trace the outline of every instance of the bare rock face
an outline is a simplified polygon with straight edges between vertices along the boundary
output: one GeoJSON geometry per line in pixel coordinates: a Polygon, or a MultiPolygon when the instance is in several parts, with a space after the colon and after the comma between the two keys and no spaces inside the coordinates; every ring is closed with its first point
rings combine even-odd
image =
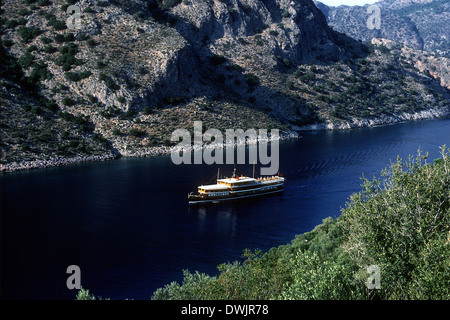
{"type": "Polygon", "coordinates": [[[171,12],[177,19],[176,29],[196,48],[202,47],[206,43],[214,43],[227,38],[235,39],[247,37],[265,33],[264,30],[273,30],[278,38],[278,42],[269,43],[272,51],[279,51],[290,57],[296,63],[306,62],[314,56],[314,51],[320,46],[324,55],[328,52],[338,52],[332,41],[332,36],[323,15],[310,0],[293,1],[281,0],[270,0],[260,1],[248,0],[212,1],[190,0],[173,8],[171,12]]]}
{"type": "MultiPolygon", "coordinates": [[[[6,0],[2,5],[2,65],[2,113],[9,116],[1,119],[2,153],[7,155],[0,162],[6,165],[15,162],[14,168],[26,168],[77,161],[123,156],[144,156],[167,152],[171,145],[170,136],[175,129],[192,127],[193,121],[204,121],[205,128],[280,128],[289,136],[292,131],[307,126],[313,128],[338,129],[449,114],[449,59],[402,46],[390,40],[376,38],[371,47],[328,27],[325,16],[311,0],[83,0],[74,3],[81,11],[81,28],[73,30],[66,26],[68,4],[66,0],[41,1],[35,2],[6,0]],[[33,128],[28,135],[21,132],[24,127],[33,128]]],[[[410,42],[416,41],[415,49],[422,46],[405,23],[404,33],[411,34],[410,42]]]]}
{"type": "Polygon", "coordinates": [[[369,41],[373,38],[385,38],[402,44],[412,48],[445,55],[450,55],[449,39],[450,31],[450,2],[442,0],[381,0],[373,4],[380,9],[381,17],[381,24],[379,29],[367,27],[367,21],[370,15],[367,11],[370,5],[360,6],[341,6],[335,7],[327,6],[319,1],[315,2],[325,15],[330,26],[336,30],[345,33],[350,36],[365,41],[369,41]]]}
{"type": "Polygon", "coordinates": [[[383,46],[391,50],[397,51],[399,55],[405,58],[407,62],[411,64],[421,72],[428,74],[439,82],[442,87],[450,89],[450,59],[446,57],[432,55],[420,50],[416,50],[412,48],[401,46],[397,43],[391,40],[380,38],[375,38],[370,42],[374,45],[379,46],[383,46]]]}

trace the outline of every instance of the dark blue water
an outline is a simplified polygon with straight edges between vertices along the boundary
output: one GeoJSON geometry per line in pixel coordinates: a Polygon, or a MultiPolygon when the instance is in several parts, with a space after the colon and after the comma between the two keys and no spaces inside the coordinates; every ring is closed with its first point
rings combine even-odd
{"type": "MultiPolygon", "coordinates": [[[[282,142],[280,146],[280,170],[287,179],[286,191],[280,196],[199,208],[188,208],[186,196],[199,185],[207,182],[217,173],[217,166],[197,165],[173,165],[169,156],[140,159],[128,159],[14,173],[1,176],[1,279],[2,299],[74,299],[76,292],[66,287],[68,265],[78,265],[81,269],[81,285],[97,295],[114,299],[149,299],[154,290],[172,281],[181,281],[183,269],[215,274],[218,263],[239,260],[243,249],[247,248],[264,250],[290,242],[296,235],[311,230],[327,216],[337,217],[350,194],[359,190],[362,173],[367,177],[375,176],[398,155],[403,157],[416,153],[419,148],[430,153],[430,160],[439,157],[439,146],[446,144],[450,147],[450,120],[434,120],[349,131],[306,133],[301,139],[282,142]]],[[[231,174],[232,166],[221,166],[221,174],[231,174]]],[[[252,175],[252,165],[239,167],[248,174],[252,175]]]]}

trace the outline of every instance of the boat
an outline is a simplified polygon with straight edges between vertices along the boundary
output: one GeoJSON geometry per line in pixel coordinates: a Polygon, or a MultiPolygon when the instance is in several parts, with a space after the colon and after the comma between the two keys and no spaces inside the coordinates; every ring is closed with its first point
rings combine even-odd
{"type": "Polygon", "coordinates": [[[219,179],[220,176],[218,171],[216,184],[206,185],[202,185],[198,187],[198,191],[197,195],[192,192],[188,194],[189,205],[211,203],[219,203],[227,201],[254,197],[279,193],[283,192],[284,188],[285,178],[280,174],[273,176],[268,176],[257,178],[240,175],[238,175],[236,169],[234,169],[232,177],[228,178],[219,179]]]}

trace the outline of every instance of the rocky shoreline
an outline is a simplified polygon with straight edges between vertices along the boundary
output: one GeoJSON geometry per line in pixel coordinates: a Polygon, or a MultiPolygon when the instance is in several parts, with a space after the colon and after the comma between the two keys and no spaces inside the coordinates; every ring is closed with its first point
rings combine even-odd
{"type": "Polygon", "coordinates": [[[395,116],[384,116],[373,119],[354,119],[350,122],[343,121],[341,122],[329,122],[318,124],[308,125],[296,128],[299,131],[333,130],[345,130],[386,125],[415,121],[437,119],[450,117],[450,109],[444,110],[441,108],[436,108],[434,109],[424,110],[413,113],[402,113],[395,116]]]}
{"type": "Polygon", "coordinates": [[[86,162],[101,161],[113,160],[118,158],[119,156],[111,153],[109,154],[99,155],[83,156],[79,156],[68,158],[59,157],[46,159],[47,160],[39,160],[27,161],[15,162],[4,164],[0,164],[0,172],[3,173],[35,169],[40,169],[44,168],[62,166],[66,165],[77,164],[86,162]]]}
{"type": "MultiPolygon", "coordinates": [[[[430,109],[410,114],[406,113],[395,116],[388,116],[375,119],[354,120],[351,122],[334,123],[330,122],[319,124],[296,127],[294,131],[280,133],[279,140],[295,139],[300,138],[299,132],[326,130],[347,130],[359,128],[380,126],[412,121],[428,120],[442,118],[450,117],[450,110],[445,111],[441,109],[430,109]]],[[[12,172],[26,170],[37,169],[82,163],[96,161],[103,161],[114,160],[123,157],[144,157],[166,155],[174,151],[178,147],[158,146],[134,150],[130,150],[125,153],[112,153],[100,155],[84,156],[79,156],[68,158],[59,157],[42,160],[15,162],[4,164],[0,164],[0,173],[12,172]]],[[[241,144],[235,142],[233,146],[222,144],[220,146],[213,144],[198,146],[193,145],[189,151],[198,151],[204,149],[216,148],[221,147],[225,148],[236,147],[241,144]]],[[[249,145],[258,143],[258,141],[248,140],[244,144],[249,145]]]]}
{"type": "MultiPolygon", "coordinates": [[[[355,119],[350,122],[329,122],[293,128],[294,131],[280,133],[279,140],[295,139],[300,138],[299,133],[309,131],[334,130],[348,130],[367,127],[371,127],[394,124],[413,121],[427,120],[450,117],[450,110],[445,111],[444,109],[435,109],[425,110],[411,114],[407,113],[399,114],[395,116],[386,116],[373,119],[355,119]]],[[[42,160],[15,162],[4,164],[0,164],[0,173],[14,172],[16,171],[54,167],[96,161],[103,161],[114,160],[123,157],[144,157],[166,155],[177,149],[177,146],[173,147],[165,146],[157,146],[132,150],[128,150],[122,153],[111,153],[99,155],[83,156],[79,156],[68,158],[59,157],[42,160]]],[[[200,146],[193,145],[189,151],[198,151],[204,149],[237,147],[241,144],[235,142],[233,146],[222,144],[221,145],[211,144],[200,146]]],[[[250,145],[258,143],[258,139],[254,141],[247,139],[245,145],[250,145]]]]}
{"type": "MultiPolygon", "coordinates": [[[[4,164],[0,164],[0,172],[3,173],[20,171],[25,170],[37,169],[67,165],[83,163],[87,162],[115,160],[121,157],[136,157],[136,158],[153,156],[166,155],[171,153],[171,152],[178,147],[159,146],[155,147],[151,147],[143,149],[128,151],[122,154],[118,153],[115,154],[111,153],[103,155],[79,156],[68,158],[59,157],[42,160],[15,162],[4,164]]],[[[198,146],[192,146],[190,151],[198,151],[204,149],[217,148],[219,147],[228,148],[232,146],[224,144],[219,146],[214,144],[208,144],[210,145],[198,146]]],[[[293,131],[286,133],[280,133],[279,140],[283,140],[299,138],[299,134],[293,131]]],[[[249,145],[258,143],[258,141],[249,140],[244,144],[249,145]]],[[[238,143],[234,143],[233,148],[242,145],[238,143]]]]}

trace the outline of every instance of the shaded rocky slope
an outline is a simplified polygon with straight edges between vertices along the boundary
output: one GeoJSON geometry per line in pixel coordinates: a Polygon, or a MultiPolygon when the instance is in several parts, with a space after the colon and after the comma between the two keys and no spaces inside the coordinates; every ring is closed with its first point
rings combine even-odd
{"type": "Polygon", "coordinates": [[[98,1],[94,0],[64,1],[27,0],[22,2],[6,1],[2,7],[2,110],[1,114],[2,164],[4,169],[11,169],[13,162],[26,162],[38,166],[44,159],[88,159],[92,155],[109,157],[159,154],[169,150],[171,133],[178,128],[192,129],[193,121],[202,120],[205,128],[279,128],[286,133],[305,127],[346,128],[398,121],[443,116],[449,113],[448,62],[429,54],[404,48],[380,40],[371,45],[366,45],[329,28],[321,11],[309,0],[288,1],[282,0],[218,0],[98,1]],[[75,4],[81,8],[81,29],[71,30],[65,25],[68,4],[75,4]],[[36,139],[42,133],[46,139],[36,139]]]}

